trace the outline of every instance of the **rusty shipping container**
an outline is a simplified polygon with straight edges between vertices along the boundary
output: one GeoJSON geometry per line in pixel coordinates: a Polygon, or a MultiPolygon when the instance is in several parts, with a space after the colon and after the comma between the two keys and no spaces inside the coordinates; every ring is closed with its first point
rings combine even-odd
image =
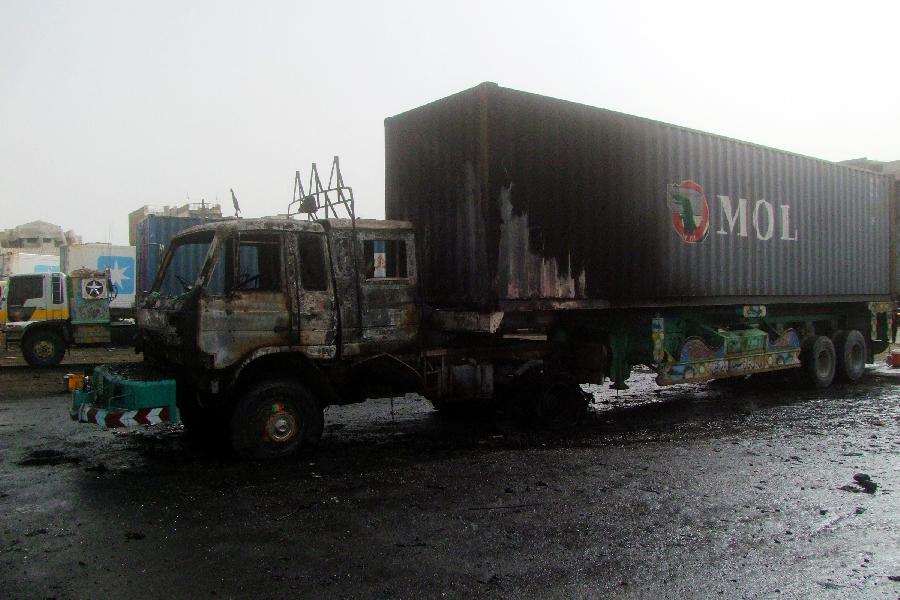
{"type": "Polygon", "coordinates": [[[891,178],[821,160],[625,114],[513,90],[487,83],[386,120],[386,218],[411,220],[416,227],[422,286],[427,303],[440,307],[476,310],[886,300],[891,294],[891,178]]]}

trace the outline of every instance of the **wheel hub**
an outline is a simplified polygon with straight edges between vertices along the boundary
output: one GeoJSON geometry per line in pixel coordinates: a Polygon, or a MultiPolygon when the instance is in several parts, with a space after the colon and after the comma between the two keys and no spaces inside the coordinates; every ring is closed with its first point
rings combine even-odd
{"type": "Polygon", "coordinates": [[[49,359],[53,355],[54,349],[53,344],[47,341],[39,341],[34,347],[34,353],[38,358],[43,359],[49,359]]]}
{"type": "Polygon", "coordinates": [[[280,443],[286,442],[293,438],[298,432],[297,419],[292,413],[285,410],[283,405],[279,404],[272,404],[272,413],[268,416],[265,429],[267,437],[272,441],[280,443]]]}

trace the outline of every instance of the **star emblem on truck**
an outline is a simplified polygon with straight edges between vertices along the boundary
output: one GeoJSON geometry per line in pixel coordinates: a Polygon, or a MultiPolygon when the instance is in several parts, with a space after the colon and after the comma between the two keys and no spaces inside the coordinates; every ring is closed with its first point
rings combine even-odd
{"type": "Polygon", "coordinates": [[[90,297],[94,298],[101,297],[103,293],[104,289],[104,285],[99,281],[94,279],[86,283],[85,287],[90,297]]]}

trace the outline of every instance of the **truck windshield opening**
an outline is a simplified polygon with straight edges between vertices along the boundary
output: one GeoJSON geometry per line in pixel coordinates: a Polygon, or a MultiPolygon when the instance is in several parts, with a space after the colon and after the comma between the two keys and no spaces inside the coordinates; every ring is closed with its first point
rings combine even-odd
{"type": "Polygon", "coordinates": [[[183,294],[191,290],[195,284],[206,258],[214,236],[214,232],[201,232],[174,241],[163,267],[164,271],[158,279],[153,291],[165,296],[175,296],[183,294]]]}

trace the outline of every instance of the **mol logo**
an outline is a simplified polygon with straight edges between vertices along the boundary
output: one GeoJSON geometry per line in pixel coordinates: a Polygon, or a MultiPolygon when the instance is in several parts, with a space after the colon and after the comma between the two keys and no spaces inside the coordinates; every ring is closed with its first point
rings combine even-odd
{"type": "Polygon", "coordinates": [[[685,242],[694,243],[702,241],[708,233],[710,220],[710,209],[703,188],[695,182],[689,180],[685,180],[678,184],[671,184],[667,186],[667,196],[673,224],[676,231],[685,242]]]}
{"type": "MultiPolygon", "coordinates": [[[[791,227],[791,207],[787,204],[776,205],[764,199],[753,201],[743,198],[737,198],[736,202],[728,195],[717,195],[720,220],[716,235],[735,235],[739,237],[750,238],[752,232],[759,241],[771,241],[777,234],[779,240],[793,242],[798,240],[798,231],[791,227]]],[[[694,181],[685,180],[678,184],[668,184],[667,189],[667,199],[674,229],[685,242],[695,243],[705,240],[710,226],[710,208],[703,188],[694,181]]]]}
{"type": "Polygon", "coordinates": [[[135,274],[135,263],[134,258],[127,256],[117,256],[103,255],[97,258],[97,270],[101,271],[109,269],[111,282],[116,288],[117,293],[124,295],[133,294],[135,290],[134,278],[135,274]]]}

